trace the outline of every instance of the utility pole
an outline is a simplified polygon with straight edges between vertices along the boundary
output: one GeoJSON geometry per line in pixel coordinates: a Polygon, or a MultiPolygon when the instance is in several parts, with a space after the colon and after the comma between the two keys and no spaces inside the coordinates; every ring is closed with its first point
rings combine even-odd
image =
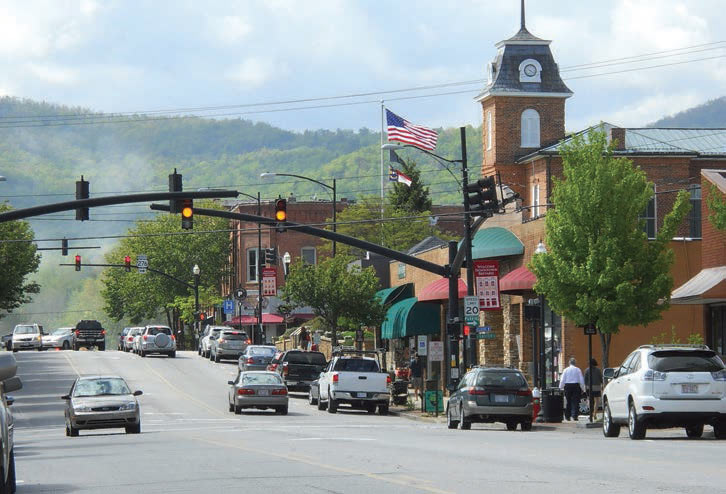
{"type": "MultiPolygon", "coordinates": [[[[258,223],[258,238],[257,261],[258,294],[257,321],[257,331],[253,329],[252,340],[253,344],[261,344],[262,330],[263,330],[262,315],[263,306],[262,301],[262,271],[261,267],[262,257],[262,227],[261,223],[258,223]],[[260,335],[256,337],[256,332],[260,335]]],[[[260,193],[258,190],[257,197],[257,212],[258,216],[261,216],[261,202],[260,193]]]]}

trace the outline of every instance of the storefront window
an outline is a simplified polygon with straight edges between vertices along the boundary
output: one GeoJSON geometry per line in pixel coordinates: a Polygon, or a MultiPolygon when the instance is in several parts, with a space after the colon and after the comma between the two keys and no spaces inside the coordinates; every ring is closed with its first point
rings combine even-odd
{"type": "Polygon", "coordinates": [[[562,326],[561,328],[562,319],[559,315],[552,311],[548,303],[545,301],[545,323],[544,327],[545,333],[545,364],[546,382],[548,387],[556,385],[559,380],[561,359],[562,326]]]}

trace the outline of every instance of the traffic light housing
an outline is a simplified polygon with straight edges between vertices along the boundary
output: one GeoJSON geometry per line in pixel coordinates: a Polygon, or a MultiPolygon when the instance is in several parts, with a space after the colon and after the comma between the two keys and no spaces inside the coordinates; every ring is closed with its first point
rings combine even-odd
{"type": "Polygon", "coordinates": [[[463,328],[463,333],[465,337],[468,337],[470,334],[471,329],[469,325],[464,325],[463,328]]]}
{"type": "Polygon", "coordinates": [[[182,221],[181,225],[182,229],[188,230],[193,229],[193,199],[182,199],[181,202],[181,213],[182,221]]]}
{"type": "Polygon", "coordinates": [[[265,264],[269,266],[276,266],[277,264],[277,249],[273,247],[274,248],[266,248],[265,251],[265,264]]]}
{"type": "Polygon", "coordinates": [[[132,271],[131,270],[131,259],[128,255],[124,257],[125,269],[128,272],[132,271]]]}
{"type": "MultiPolygon", "coordinates": [[[[75,196],[76,200],[89,199],[89,182],[84,180],[83,176],[81,176],[81,180],[76,182],[76,192],[75,196]]],[[[76,214],[75,220],[85,221],[89,219],[89,207],[84,207],[82,208],[78,208],[75,210],[76,214]]]]}
{"type": "Polygon", "coordinates": [[[81,271],[81,257],[80,255],[76,255],[75,258],[75,271],[81,271]]]}
{"type": "Polygon", "coordinates": [[[287,204],[287,200],[282,198],[278,198],[275,203],[275,219],[278,223],[277,230],[279,232],[285,231],[285,228],[280,224],[287,221],[287,210],[286,212],[287,204]]]}
{"type": "Polygon", "coordinates": [[[198,312],[194,312],[194,320],[198,322],[203,322],[207,321],[207,317],[206,313],[200,311],[198,312]]]}
{"type": "MultiPolygon", "coordinates": [[[[169,175],[169,192],[180,192],[183,190],[182,181],[182,175],[177,173],[176,167],[173,173],[169,175]]],[[[170,199],[169,204],[170,208],[169,212],[173,214],[180,213],[182,208],[182,200],[178,199],[170,199]]]]}
{"type": "Polygon", "coordinates": [[[63,238],[62,241],[62,246],[61,248],[63,257],[68,255],[68,240],[65,238],[63,238]]]}
{"type": "Polygon", "coordinates": [[[468,184],[465,189],[465,200],[471,216],[491,216],[499,207],[497,196],[495,179],[492,175],[478,180],[472,184],[468,184]]]}

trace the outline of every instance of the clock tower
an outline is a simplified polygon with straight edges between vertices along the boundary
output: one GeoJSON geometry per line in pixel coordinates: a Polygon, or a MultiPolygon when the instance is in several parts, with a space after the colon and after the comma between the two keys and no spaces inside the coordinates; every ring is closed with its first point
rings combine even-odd
{"type": "Polygon", "coordinates": [[[502,183],[509,186],[524,197],[527,185],[524,164],[517,164],[518,159],[563,138],[565,134],[565,100],[573,94],[562,80],[550,48],[551,41],[541,39],[531,34],[525,27],[524,0],[522,0],[521,13],[521,28],[514,36],[496,44],[497,54],[493,61],[488,64],[488,82],[482,93],[475,98],[482,104],[483,118],[483,153],[482,176],[494,175],[498,171],[501,175],[502,183]]]}

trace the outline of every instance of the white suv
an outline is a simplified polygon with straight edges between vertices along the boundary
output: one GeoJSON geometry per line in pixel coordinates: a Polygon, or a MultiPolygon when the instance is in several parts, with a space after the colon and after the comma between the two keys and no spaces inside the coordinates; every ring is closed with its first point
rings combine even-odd
{"type": "Polygon", "coordinates": [[[604,369],[604,377],[610,380],[603,392],[603,405],[604,409],[603,432],[606,437],[618,437],[622,424],[627,424],[630,439],[643,439],[648,428],[684,427],[688,437],[697,438],[703,434],[704,423],[713,426],[716,439],[726,439],[726,369],[720,357],[705,345],[673,345],[643,345],[630,354],[619,368],[604,369]]]}

